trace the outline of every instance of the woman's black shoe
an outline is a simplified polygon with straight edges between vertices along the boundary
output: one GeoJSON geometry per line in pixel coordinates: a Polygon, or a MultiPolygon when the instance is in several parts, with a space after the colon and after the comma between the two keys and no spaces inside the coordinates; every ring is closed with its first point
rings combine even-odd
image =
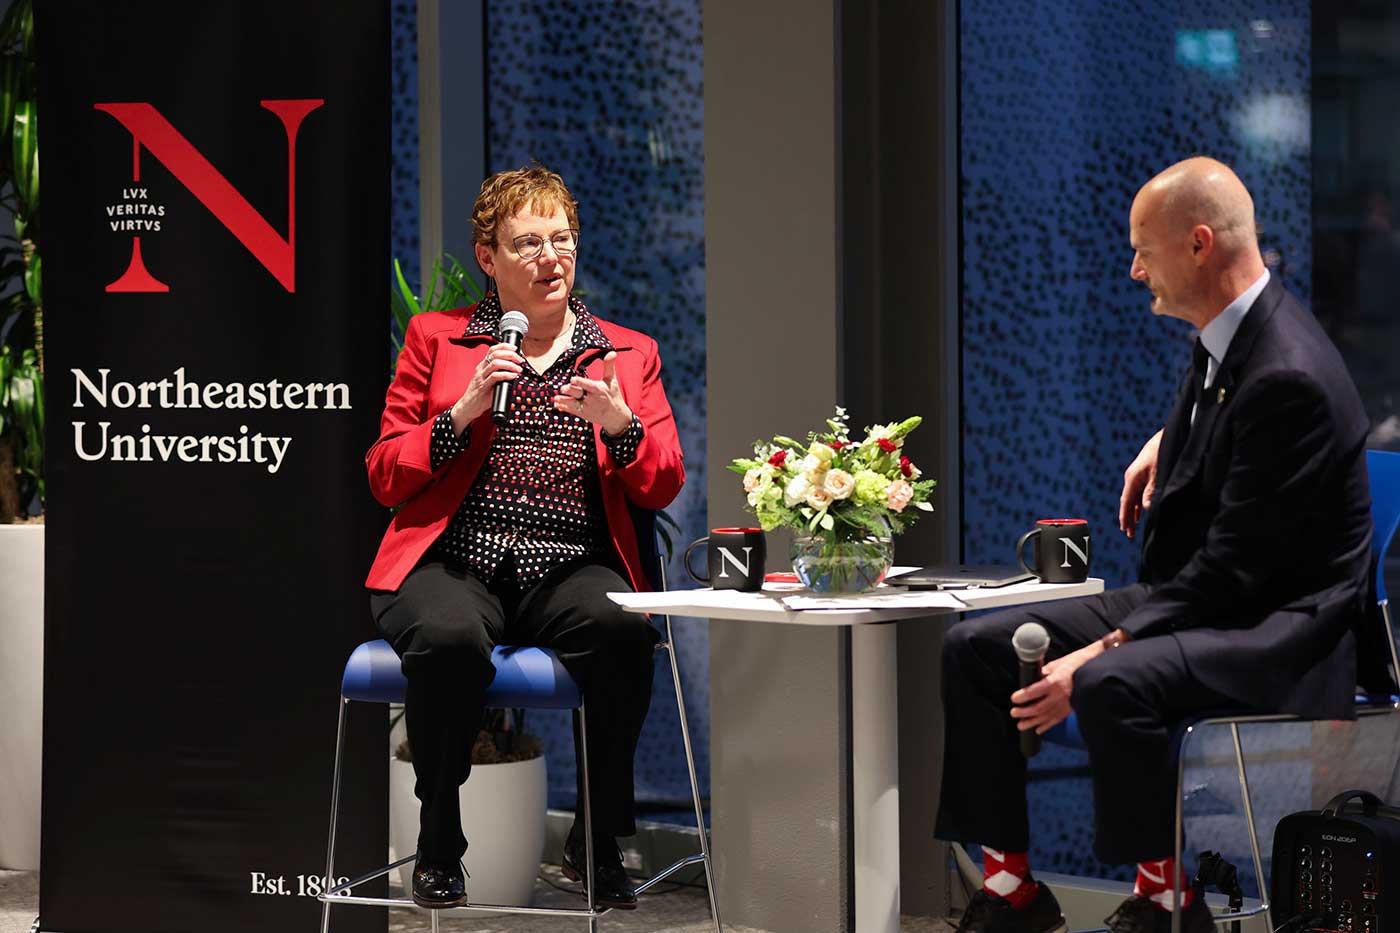
{"type": "Polygon", "coordinates": [[[457,860],[450,863],[433,863],[425,861],[420,855],[416,861],[412,881],[412,899],[418,906],[431,909],[440,909],[458,906],[466,902],[465,881],[463,870],[457,860]]]}
{"type": "MultiPolygon", "coordinates": [[[[622,909],[635,909],[637,905],[636,893],[623,867],[621,853],[614,840],[594,840],[594,874],[595,890],[594,901],[596,905],[622,909]]],[[[563,848],[562,871],[566,878],[583,884],[586,891],[585,848],[582,837],[571,833],[567,838],[563,848]]]]}

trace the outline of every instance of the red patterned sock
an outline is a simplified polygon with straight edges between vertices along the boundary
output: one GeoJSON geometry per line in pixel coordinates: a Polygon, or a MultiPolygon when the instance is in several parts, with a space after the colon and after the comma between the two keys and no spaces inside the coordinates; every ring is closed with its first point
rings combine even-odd
{"type": "Polygon", "coordinates": [[[1030,903],[1037,893],[1037,882],[1031,879],[1027,852],[1009,852],[996,850],[983,845],[982,849],[984,857],[984,890],[1009,902],[1013,908],[1020,909],[1030,903]]]}
{"type": "Polygon", "coordinates": [[[1154,903],[1159,909],[1170,912],[1172,905],[1172,890],[1168,879],[1175,877],[1182,892],[1181,905],[1184,909],[1192,903],[1194,890],[1187,884],[1184,871],[1176,864],[1173,857],[1159,860],[1138,863],[1134,894],[1146,897],[1154,903]]]}

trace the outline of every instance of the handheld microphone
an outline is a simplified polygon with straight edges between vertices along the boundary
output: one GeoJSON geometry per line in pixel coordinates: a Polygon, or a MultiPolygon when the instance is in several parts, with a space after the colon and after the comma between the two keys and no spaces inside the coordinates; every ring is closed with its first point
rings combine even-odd
{"type": "MultiPolygon", "coordinates": [[[[1020,688],[1024,689],[1042,678],[1042,665],[1049,646],[1049,636],[1044,626],[1034,622],[1027,622],[1017,628],[1011,641],[1018,659],[1019,681],[1020,688]]],[[[1019,732],[1020,750],[1026,758],[1034,757],[1040,751],[1041,737],[1033,729],[1019,732]]]]}
{"type": "MultiPolygon", "coordinates": [[[[529,328],[528,318],[521,311],[508,311],[503,314],[498,325],[497,334],[498,342],[506,344],[518,353],[529,328]]],[[[513,380],[504,380],[494,385],[491,409],[492,420],[497,424],[504,424],[507,420],[507,412],[513,380]]]]}

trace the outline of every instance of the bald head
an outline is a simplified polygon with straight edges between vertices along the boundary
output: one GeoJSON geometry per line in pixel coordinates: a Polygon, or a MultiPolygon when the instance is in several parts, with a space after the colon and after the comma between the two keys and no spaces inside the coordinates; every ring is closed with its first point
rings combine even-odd
{"type": "Polygon", "coordinates": [[[1159,174],[1146,184],[1139,194],[1149,196],[1160,218],[1175,233],[1188,233],[1201,224],[1211,229],[1222,259],[1232,259],[1238,256],[1258,253],[1253,200],[1245,186],[1228,166],[1216,160],[1204,157],[1195,157],[1176,163],[1159,174]]]}
{"type": "Polygon", "coordinates": [[[1200,328],[1265,272],[1258,245],[1253,200],[1244,185],[1229,167],[1214,159],[1199,157],[1178,162],[1154,177],[1137,194],[1130,215],[1130,236],[1135,253],[1131,276],[1153,291],[1153,312],[1183,319],[1200,328]]]}

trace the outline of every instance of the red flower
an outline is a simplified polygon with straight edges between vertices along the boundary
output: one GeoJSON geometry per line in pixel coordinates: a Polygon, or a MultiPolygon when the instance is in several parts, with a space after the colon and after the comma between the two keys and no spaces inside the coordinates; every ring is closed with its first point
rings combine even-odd
{"type": "Polygon", "coordinates": [[[778,450],[769,458],[768,463],[778,468],[782,467],[788,455],[787,450],[778,450]]]}
{"type": "Polygon", "coordinates": [[[912,477],[912,463],[907,456],[901,456],[900,458],[899,465],[901,473],[907,478],[912,477]]]}
{"type": "Polygon", "coordinates": [[[832,440],[828,446],[835,450],[840,450],[847,446],[845,442],[838,440],[832,440]]]}
{"type": "Polygon", "coordinates": [[[895,443],[885,438],[881,438],[877,440],[878,447],[885,453],[893,453],[899,448],[895,443]]]}

